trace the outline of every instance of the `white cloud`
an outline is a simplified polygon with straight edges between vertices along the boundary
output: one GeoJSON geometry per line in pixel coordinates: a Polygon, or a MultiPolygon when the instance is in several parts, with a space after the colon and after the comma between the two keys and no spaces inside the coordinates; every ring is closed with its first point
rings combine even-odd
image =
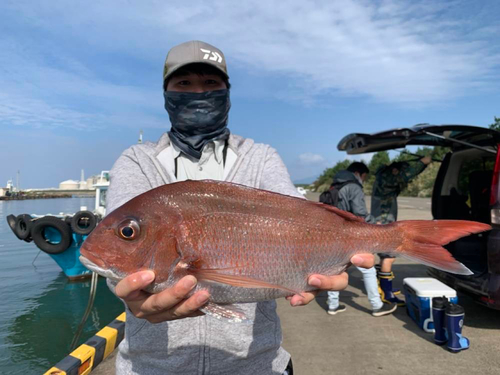
{"type": "Polygon", "coordinates": [[[311,153],[303,153],[298,156],[298,164],[301,166],[306,166],[323,165],[328,162],[326,160],[322,155],[311,153]]]}
{"type": "Polygon", "coordinates": [[[371,160],[374,154],[375,153],[360,154],[354,155],[350,155],[346,153],[341,153],[341,155],[343,158],[353,162],[356,161],[360,161],[366,164],[368,164],[371,160]]]}
{"type": "Polygon", "coordinates": [[[78,111],[62,108],[56,108],[48,106],[44,101],[28,98],[14,98],[10,95],[0,92],[0,124],[7,124],[13,126],[26,126],[52,128],[63,126],[79,130],[95,128],[96,120],[98,116],[87,115],[78,111]]]}
{"type": "Polygon", "coordinates": [[[498,87],[499,45],[497,36],[500,29],[496,23],[483,24],[482,12],[470,12],[460,1],[438,4],[434,1],[364,0],[313,1],[293,0],[284,2],[276,0],[235,2],[228,0],[198,0],[176,4],[160,1],[127,3],[117,0],[96,3],[91,7],[84,1],[74,1],[69,8],[66,1],[34,2],[22,0],[0,5],[0,10],[14,31],[0,42],[0,87],[11,103],[0,108],[0,121],[3,115],[25,124],[37,122],[37,110],[45,111],[49,119],[67,117],[80,126],[100,121],[111,124],[117,109],[124,108],[124,117],[140,118],[144,112],[149,113],[152,126],[161,126],[162,120],[156,117],[162,102],[156,87],[142,86],[139,77],[130,77],[134,71],[140,74],[153,65],[162,74],[158,63],[172,44],[191,39],[201,39],[219,46],[229,59],[229,71],[243,70],[262,76],[281,78],[279,86],[267,91],[267,95],[286,100],[299,100],[305,105],[313,103],[318,97],[333,96],[361,97],[381,102],[417,106],[435,104],[498,87]],[[82,110],[70,101],[83,100],[98,108],[100,114],[76,113],[82,110]],[[22,95],[26,100],[12,102],[22,95]]]}
{"type": "MultiPolygon", "coordinates": [[[[296,89],[292,95],[299,93],[305,98],[323,93],[332,93],[349,96],[363,96],[388,103],[430,103],[463,96],[469,88],[487,87],[490,74],[499,63],[499,54],[491,54],[491,31],[475,34],[473,39],[467,32],[475,26],[469,14],[461,20],[455,19],[454,4],[442,5],[429,1],[337,1],[333,2],[313,1],[251,1],[235,3],[228,0],[213,1],[209,3],[200,0],[184,5],[157,7],[156,23],[149,12],[154,8],[149,6],[133,20],[142,26],[147,21],[162,34],[184,39],[201,38],[220,46],[231,60],[262,74],[282,74],[289,78],[292,86],[296,89]],[[463,20],[467,20],[468,27],[464,28],[463,20]]],[[[282,87],[281,94],[288,91],[289,87],[282,87]]],[[[497,31],[499,26],[489,26],[497,31]]]]}
{"type": "Polygon", "coordinates": [[[269,1],[254,3],[245,7],[226,7],[224,2],[218,2],[208,17],[211,21],[203,22],[203,15],[177,26],[187,34],[195,25],[203,25],[196,30],[214,39],[220,37],[228,56],[232,56],[240,63],[261,71],[282,74],[293,78],[294,85],[303,91],[304,96],[326,93],[333,93],[349,96],[363,96],[384,102],[401,103],[428,103],[438,100],[446,100],[463,95],[468,88],[484,85],[488,75],[499,58],[491,59],[484,42],[462,38],[459,28],[449,24],[449,20],[442,20],[443,10],[438,13],[432,3],[426,3],[426,7],[411,6],[409,2],[402,3],[387,1],[379,8],[375,2],[351,1],[319,2],[290,1],[284,2],[269,1]]]}
{"type": "Polygon", "coordinates": [[[27,50],[11,41],[0,40],[0,66],[4,67],[4,72],[0,71],[0,125],[27,126],[52,128],[63,127],[81,130],[95,130],[101,128],[127,125],[134,126],[139,123],[147,127],[166,127],[168,120],[162,109],[162,102],[160,84],[149,89],[124,83],[116,83],[99,77],[73,56],[58,56],[53,59],[62,60],[64,68],[46,62],[45,58],[36,50],[27,50]],[[153,114],[164,114],[164,119],[153,114]]]}

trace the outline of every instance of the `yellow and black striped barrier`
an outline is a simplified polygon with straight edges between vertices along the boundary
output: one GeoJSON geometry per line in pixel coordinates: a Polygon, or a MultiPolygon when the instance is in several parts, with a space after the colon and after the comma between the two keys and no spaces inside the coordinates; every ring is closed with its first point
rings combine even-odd
{"type": "Polygon", "coordinates": [[[123,313],[83,344],[77,348],[66,357],[45,373],[44,375],[87,375],[101,363],[106,358],[110,355],[123,339],[125,330],[125,313],[123,313]]]}

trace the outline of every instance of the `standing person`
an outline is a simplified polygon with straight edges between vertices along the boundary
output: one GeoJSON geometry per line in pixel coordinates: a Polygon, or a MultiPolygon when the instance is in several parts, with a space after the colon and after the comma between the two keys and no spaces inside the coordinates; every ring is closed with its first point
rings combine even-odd
{"type": "MultiPolygon", "coordinates": [[[[230,104],[229,95],[230,84],[224,54],[216,47],[200,41],[190,41],[174,47],[169,51],[164,65],[163,82],[165,105],[172,126],[170,131],[162,135],[158,142],[135,145],[123,152],[110,172],[110,185],[107,198],[108,213],[140,194],[162,185],[189,179],[210,179],[227,181],[295,196],[300,196],[291,181],[285,166],[276,151],[269,146],[231,134],[227,127],[230,104]]],[[[199,310],[210,298],[208,291],[199,291],[187,298],[197,281],[193,276],[186,276],[173,287],[156,294],[148,294],[142,290],[154,280],[155,274],[151,271],[142,271],[129,276],[111,287],[126,305],[127,322],[125,338],[119,346],[116,366],[117,374],[260,374],[292,374],[290,355],[281,346],[282,334],[275,301],[243,304],[238,305],[253,324],[235,324],[205,316],[199,310]]],[[[341,290],[347,285],[347,273],[335,276],[310,275],[308,282],[318,289],[341,290]]],[[[305,305],[314,299],[315,293],[303,293],[289,297],[291,306],[305,305]]],[[[351,262],[357,265],[373,266],[373,257],[367,254],[351,258],[351,262]]]]}
{"type": "MultiPolygon", "coordinates": [[[[367,177],[369,172],[368,168],[364,163],[358,162],[352,162],[348,168],[337,173],[334,177],[332,185],[329,191],[320,197],[320,201],[330,204],[337,207],[342,210],[350,212],[357,216],[364,218],[367,223],[375,223],[373,216],[367,213],[363,189],[363,184],[367,177]],[[330,194],[331,200],[327,199],[330,194]]],[[[381,300],[378,289],[376,272],[375,267],[367,268],[356,267],[362,274],[364,283],[368,298],[372,308],[372,315],[377,317],[390,314],[396,310],[397,306],[395,303],[385,305],[381,300]]],[[[346,310],[346,306],[339,303],[339,291],[328,291],[328,314],[333,315],[342,312],[346,310]]]]}
{"type": "MultiPolygon", "coordinates": [[[[389,165],[382,167],[376,172],[376,176],[372,191],[371,212],[378,224],[388,224],[397,220],[398,207],[397,202],[398,195],[407,187],[408,183],[424,171],[427,166],[432,160],[430,156],[426,156],[411,164],[407,162],[394,162],[389,165]]],[[[383,253],[379,253],[380,261],[378,276],[380,291],[382,297],[382,301],[388,303],[396,303],[400,306],[404,306],[405,302],[396,296],[400,292],[392,288],[392,281],[394,278],[392,271],[392,265],[395,260],[394,256],[383,253]]]]}

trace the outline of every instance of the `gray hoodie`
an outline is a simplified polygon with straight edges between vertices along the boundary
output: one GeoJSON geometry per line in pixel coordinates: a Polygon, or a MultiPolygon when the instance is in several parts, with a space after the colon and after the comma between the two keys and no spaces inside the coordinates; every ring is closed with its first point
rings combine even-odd
{"type": "MultiPolygon", "coordinates": [[[[120,345],[116,363],[117,374],[145,374],[149,375],[162,374],[232,374],[251,375],[282,374],[291,356],[281,347],[282,337],[279,317],[277,315],[275,301],[261,302],[238,305],[254,323],[248,324],[227,323],[207,316],[188,318],[156,324],[149,323],[147,320],[135,318],[127,308],[126,327],[125,338],[120,345]]],[[[167,172],[156,157],[164,148],[171,147],[168,135],[164,134],[157,143],[147,143],[130,147],[117,160],[110,173],[111,181],[107,198],[107,213],[111,212],[137,195],[159,186],[176,181],[175,177],[167,172]]],[[[275,150],[267,145],[254,143],[253,140],[231,135],[227,144],[239,156],[225,180],[232,182],[294,196],[302,197],[294,187],[284,164],[275,150]]]]}
{"type": "Polygon", "coordinates": [[[343,169],[334,176],[333,183],[336,184],[344,183],[349,181],[352,182],[344,185],[339,191],[339,195],[338,208],[342,210],[350,212],[357,216],[363,217],[367,223],[375,223],[373,216],[368,213],[366,208],[365,197],[363,190],[361,179],[358,176],[351,172],[343,169]]]}

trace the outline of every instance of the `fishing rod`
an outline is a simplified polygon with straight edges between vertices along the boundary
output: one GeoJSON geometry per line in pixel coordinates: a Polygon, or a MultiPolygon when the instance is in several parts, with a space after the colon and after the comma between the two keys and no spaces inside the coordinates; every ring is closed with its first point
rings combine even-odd
{"type": "MultiPolygon", "coordinates": [[[[416,159],[408,160],[410,162],[422,160],[421,159],[426,156],[424,156],[412,153],[408,152],[410,151],[405,150],[399,151],[401,150],[393,150],[402,154],[405,154],[416,157],[416,159]]],[[[438,159],[435,158],[431,156],[431,160],[435,162],[442,162],[442,160],[438,159]]]]}
{"type": "Polygon", "coordinates": [[[88,304],[81,321],[73,338],[72,342],[70,346],[70,351],[72,351],[76,348],[85,324],[92,309],[97,289],[98,274],[92,271],[92,276],[90,286],[90,291],[88,304]]]}
{"type": "Polygon", "coordinates": [[[40,255],[41,251],[41,249],[37,254],[32,262],[32,265],[35,269],[36,270],[37,266],[36,268],[35,262],[39,255],[40,255]]]}

